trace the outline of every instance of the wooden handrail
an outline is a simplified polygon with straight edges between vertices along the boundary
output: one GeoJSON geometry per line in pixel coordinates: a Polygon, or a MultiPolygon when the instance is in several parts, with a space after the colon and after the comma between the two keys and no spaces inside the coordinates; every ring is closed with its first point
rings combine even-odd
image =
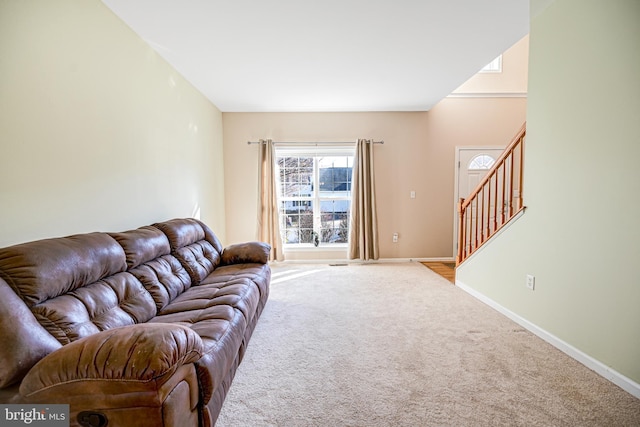
{"type": "Polygon", "coordinates": [[[456,262],[458,266],[503,227],[524,208],[523,197],[523,168],[524,146],[526,131],[525,123],[478,185],[466,199],[461,198],[458,203],[458,244],[456,262]]]}

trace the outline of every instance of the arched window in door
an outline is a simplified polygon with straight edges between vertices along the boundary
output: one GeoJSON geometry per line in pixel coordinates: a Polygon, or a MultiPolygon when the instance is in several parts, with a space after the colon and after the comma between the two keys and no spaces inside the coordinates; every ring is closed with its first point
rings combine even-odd
{"type": "Polygon", "coordinates": [[[480,154],[471,159],[469,163],[468,170],[487,170],[491,168],[495,163],[495,159],[487,154],[480,154]]]}

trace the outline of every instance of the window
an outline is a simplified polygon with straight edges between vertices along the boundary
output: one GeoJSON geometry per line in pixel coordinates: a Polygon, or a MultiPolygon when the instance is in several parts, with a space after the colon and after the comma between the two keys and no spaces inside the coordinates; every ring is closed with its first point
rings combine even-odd
{"type": "Polygon", "coordinates": [[[349,232],[348,233],[351,198],[351,186],[353,162],[353,148],[299,148],[277,148],[276,153],[280,185],[279,207],[281,230],[286,245],[347,244],[349,232]]]}
{"type": "Polygon", "coordinates": [[[480,72],[483,73],[501,73],[502,71],[502,55],[500,55],[492,61],[481,69],[480,72]]]}
{"type": "Polygon", "coordinates": [[[479,170],[490,169],[494,165],[495,161],[491,156],[485,154],[481,154],[474,157],[469,163],[468,170],[479,170]]]}

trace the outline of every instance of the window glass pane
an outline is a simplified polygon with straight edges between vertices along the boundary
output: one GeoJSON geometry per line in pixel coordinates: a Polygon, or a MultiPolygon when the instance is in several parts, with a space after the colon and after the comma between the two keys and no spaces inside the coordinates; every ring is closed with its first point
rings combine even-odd
{"type": "Polygon", "coordinates": [[[281,193],[282,197],[308,197],[312,195],[313,187],[313,157],[283,157],[278,159],[278,164],[280,173],[281,193]]]}
{"type": "Polygon", "coordinates": [[[473,169],[477,170],[482,169],[490,169],[496,161],[490,156],[485,154],[475,156],[469,163],[468,169],[473,169]]]}
{"type": "Polygon", "coordinates": [[[351,156],[327,157],[319,158],[318,162],[319,172],[319,188],[321,192],[320,197],[348,197],[351,189],[352,171],[352,165],[353,159],[351,156]],[[341,194],[325,194],[328,192],[336,192],[341,194]]]}
{"type": "Polygon", "coordinates": [[[350,200],[321,200],[320,204],[321,212],[321,227],[320,238],[323,243],[348,243],[348,233],[350,204],[350,200]]]}
{"type": "Polygon", "coordinates": [[[281,231],[284,237],[284,243],[312,243],[313,221],[313,201],[280,201],[280,211],[281,231]]]}

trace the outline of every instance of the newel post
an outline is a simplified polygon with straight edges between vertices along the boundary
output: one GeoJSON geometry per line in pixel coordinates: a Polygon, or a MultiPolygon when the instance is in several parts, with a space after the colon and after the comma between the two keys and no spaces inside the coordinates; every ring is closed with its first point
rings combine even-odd
{"type": "Polygon", "coordinates": [[[463,258],[464,242],[465,238],[464,233],[465,228],[464,225],[464,217],[463,206],[465,199],[460,197],[457,207],[458,215],[458,243],[456,259],[456,267],[462,262],[463,258]]]}

